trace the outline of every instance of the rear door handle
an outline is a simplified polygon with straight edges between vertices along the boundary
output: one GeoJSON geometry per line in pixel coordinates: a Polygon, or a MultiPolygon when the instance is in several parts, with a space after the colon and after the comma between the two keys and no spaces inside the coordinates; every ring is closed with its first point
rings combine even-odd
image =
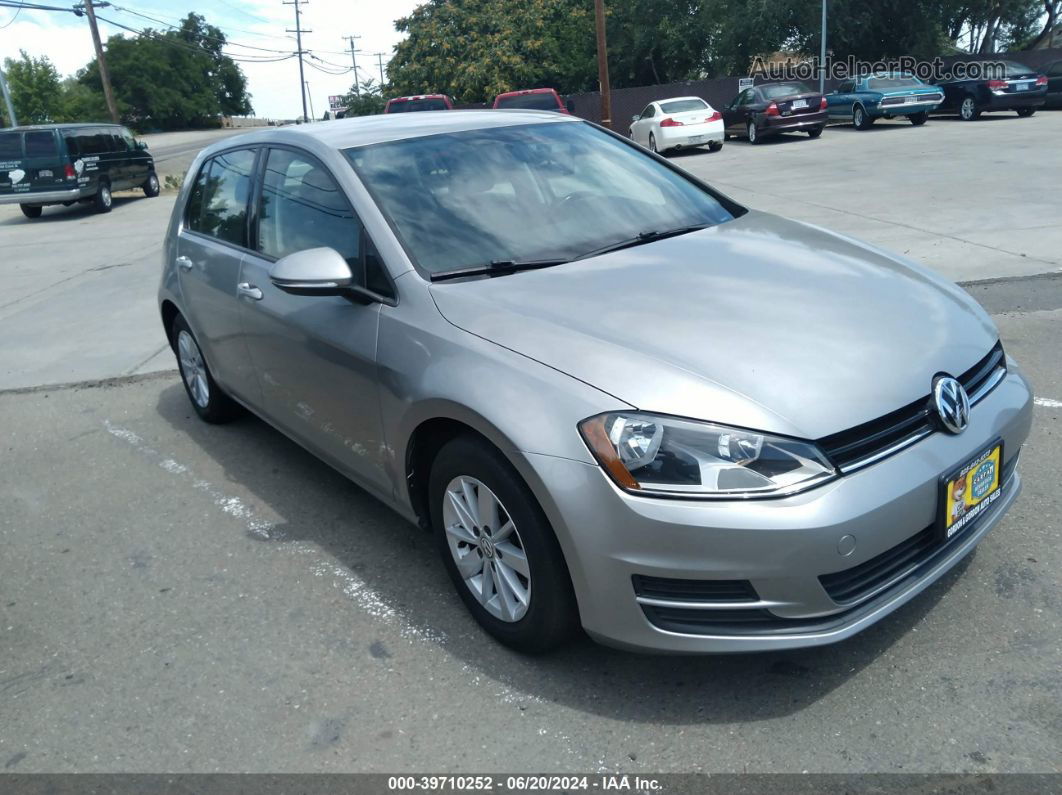
{"type": "Polygon", "coordinates": [[[183,270],[188,271],[192,270],[193,266],[192,260],[188,257],[183,255],[176,258],[176,264],[183,270]]]}
{"type": "Polygon", "coordinates": [[[255,286],[245,282],[244,283],[238,283],[237,290],[239,294],[257,301],[263,299],[263,294],[261,290],[255,286]]]}

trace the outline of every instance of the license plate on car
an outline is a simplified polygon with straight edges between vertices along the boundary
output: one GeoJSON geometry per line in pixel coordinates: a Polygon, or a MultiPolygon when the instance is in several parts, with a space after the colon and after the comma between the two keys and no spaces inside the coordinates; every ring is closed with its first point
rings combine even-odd
{"type": "Polygon", "coordinates": [[[1016,91],[1024,91],[1029,90],[1031,84],[1027,83],[1020,83],[1015,85],[1016,91]]]}
{"type": "Polygon", "coordinates": [[[50,170],[43,169],[38,171],[38,177],[52,177],[54,173],[50,170]]]}
{"type": "Polygon", "coordinates": [[[707,135],[703,135],[699,136],[693,136],[688,140],[692,144],[698,144],[707,142],[709,139],[707,135]]]}
{"type": "Polygon", "coordinates": [[[943,540],[947,540],[979,519],[1000,496],[1003,444],[1001,440],[996,440],[987,448],[957,470],[941,478],[940,493],[941,515],[938,522],[943,540]]]}
{"type": "Polygon", "coordinates": [[[913,95],[906,97],[906,103],[911,104],[919,103],[923,101],[922,98],[916,95],[913,95]]]}
{"type": "Polygon", "coordinates": [[[800,109],[809,107],[806,100],[802,99],[798,99],[792,101],[791,105],[792,109],[800,109]]]}

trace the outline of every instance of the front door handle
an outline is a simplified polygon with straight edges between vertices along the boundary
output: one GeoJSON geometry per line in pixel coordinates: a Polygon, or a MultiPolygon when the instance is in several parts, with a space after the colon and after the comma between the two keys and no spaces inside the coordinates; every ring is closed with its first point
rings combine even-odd
{"type": "Polygon", "coordinates": [[[263,299],[263,294],[261,290],[255,286],[245,282],[238,284],[237,289],[239,294],[257,301],[263,299]]]}
{"type": "Polygon", "coordinates": [[[192,260],[188,257],[183,255],[176,258],[176,264],[182,269],[186,271],[192,270],[193,266],[192,260]]]}

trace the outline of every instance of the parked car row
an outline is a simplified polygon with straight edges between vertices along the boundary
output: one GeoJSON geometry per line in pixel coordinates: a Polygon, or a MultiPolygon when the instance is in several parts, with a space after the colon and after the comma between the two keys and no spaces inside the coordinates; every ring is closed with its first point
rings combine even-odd
{"type": "MultiPolygon", "coordinates": [[[[492,109],[521,109],[554,111],[564,114],[570,114],[574,108],[571,100],[565,103],[554,88],[535,88],[503,92],[495,97],[492,104],[492,109]]],[[[385,105],[384,113],[388,114],[400,112],[454,110],[454,102],[449,96],[442,94],[428,94],[391,98],[385,105]]]]}
{"type": "Polygon", "coordinates": [[[932,113],[958,114],[963,120],[975,120],[984,112],[1013,110],[1025,118],[1044,105],[1062,107],[1062,61],[1047,65],[1043,75],[1019,63],[1007,61],[1003,79],[952,80],[931,85],[908,73],[878,73],[842,82],[835,91],[822,94],[797,81],[766,84],[745,88],[719,111],[699,97],[679,97],[655,100],[631,119],[630,138],[656,152],[708,145],[710,151],[718,151],[724,138],[744,137],[754,144],[783,132],[803,132],[816,139],[829,122],[850,122],[857,130],[866,130],[878,119],[908,118],[915,127],[924,124],[932,113]]]}

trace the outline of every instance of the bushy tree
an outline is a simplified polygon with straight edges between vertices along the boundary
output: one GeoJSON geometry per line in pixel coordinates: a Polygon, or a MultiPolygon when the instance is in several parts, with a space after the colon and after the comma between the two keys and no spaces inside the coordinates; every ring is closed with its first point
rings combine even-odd
{"type": "Polygon", "coordinates": [[[343,116],[348,117],[374,115],[383,112],[386,102],[382,95],[381,87],[370,78],[360,81],[357,87],[353,86],[345,98],[345,102],[347,109],[343,116]]]}
{"type": "Polygon", "coordinates": [[[61,103],[61,86],[59,73],[46,56],[35,58],[29,56],[25,51],[21,51],[19,60],[5,59],[4,70],[7,77],[13,105],[20,124],[35,124],[54,121],[61,103]]]}

